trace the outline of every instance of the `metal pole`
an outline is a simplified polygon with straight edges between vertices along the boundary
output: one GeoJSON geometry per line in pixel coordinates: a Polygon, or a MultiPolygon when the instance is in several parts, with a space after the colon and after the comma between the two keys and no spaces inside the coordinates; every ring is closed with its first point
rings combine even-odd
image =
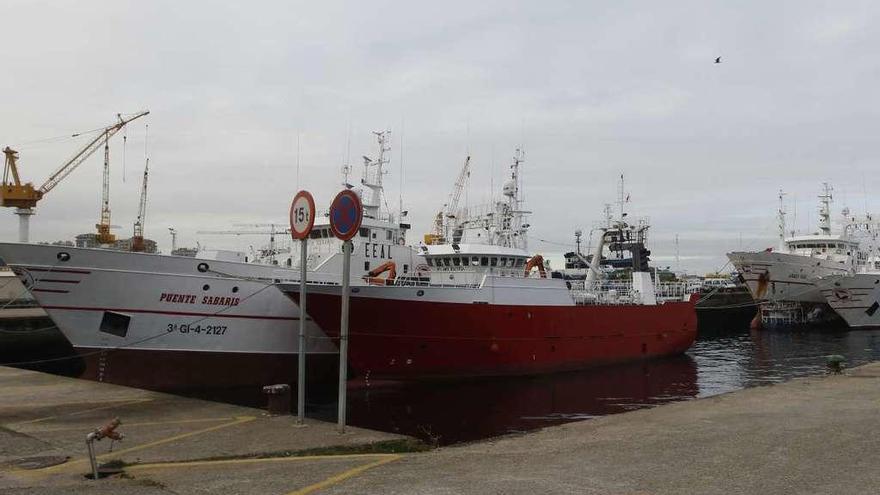
{"type": "Polygon", "coordinates": [[[92,434],[88,434],[86,440],[87,448],[93,476],[92,480],[97,480],[99,479],[97,463],[95,454],[93,446],[92,434]]]}
{"type": "Polygon", "coordinates": [[[352,249],[352,245],[351,241],[344,241],[343,246],[344,259],[343,263],[341,305],[340,335],[339,356],[339,383],[338,406],[338,427],[339,433],[345,433],[346,415],[346,398],[348,345],[349,331],[349,304],[350,292],[349,287],[350,261],[352,249]]]}
{"type": "Polygon", "coordinates": [[[303,238],[301,241],[300,299],[299,304],[299,343],[298,366],[297,402],[298,406],[298,424],[304,424],[305,418],[305,400],[306,348],[306,325],[307,315],[306,311],[307,273],[307,238],[303,238]]]}

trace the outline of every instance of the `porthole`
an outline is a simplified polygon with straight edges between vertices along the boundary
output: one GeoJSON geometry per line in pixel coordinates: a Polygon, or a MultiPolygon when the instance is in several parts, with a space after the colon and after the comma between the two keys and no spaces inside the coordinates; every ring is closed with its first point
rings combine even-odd
{"type": "Polygon", "coordinates": [[[209,269],[209,265],[206,263],[199,263],[197,266],[197,270],[200,272],[204,273],[208,271],[209,269]]]}
{"type": "Polygon", "coordinates": [[[204,291],[208,291],[210,288],[211,287],[207,284],[205,284],[204,286],[203,284],[202,290],[204,291]]]}
{"type": "Polygon", "coordinates": [[[234,293],[237,293],[239,290],[238,286],[234,286],[232,289],[233,294],[234,293]]]}
{"type": "Polygon", "coordinates": [[[424,291],[422,290],[418,290],[416,294],[419,298],[420,297],[424,295],[424,291]]]}
{"type": "Polygon", "coordinates": [[[70,256],[69,253],[65,252],[59,252],[57,255],[57,259],[62,262],[66,262],[70,260],[70,256]]]}

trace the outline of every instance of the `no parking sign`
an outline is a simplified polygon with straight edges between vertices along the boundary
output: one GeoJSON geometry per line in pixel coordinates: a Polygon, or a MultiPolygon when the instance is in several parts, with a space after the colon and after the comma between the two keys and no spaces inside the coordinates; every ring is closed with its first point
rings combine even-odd
{"type": "Polygon", "coordinates": [[[330,228],[333,234],[340,240],[347,241],[353,238],[357,233],[361,225],[363,214],[363,209],[359,196],[352,190],[347,189],[340,192],[334,199],[330,207],[330,228]]]}

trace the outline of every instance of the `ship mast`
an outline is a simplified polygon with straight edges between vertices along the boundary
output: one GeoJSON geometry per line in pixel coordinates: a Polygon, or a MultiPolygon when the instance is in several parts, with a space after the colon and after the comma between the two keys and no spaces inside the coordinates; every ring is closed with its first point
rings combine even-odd
{"type": "Polygon", "coordinates": [[[517,148],[514,155],[513,162],[510,166],[511,172],[510,179],[503,185],[503,195],[507,198],[507,202],[498,202],[498,224],[496,224],[496,243],[501,246],[527,249],[526,233],[529,225],[523,223],[523,216],[529,212],[522,210],[520,166],[524,161],[524,153],[522,148],[517,148]]]}
{"type": "Polygon", "coordinates": [[[830,206],[833,199],[832,192],[832,188],[827,182],[823,184],[823,193],[819,195],[820,202],[819,217],[819,228],[821,233],[825,235],[831,235],[831,210],[830,206]]]}
{"type": "Polygon", "coordinates": [[[379,219],[379,214],[382,201],[383,189],[383,177],[386,172],[382,168],[390,163],[390,130],[374,131],[373,134],[377,136],[379,153],[375,160],[363,155],[364,165],[363,177],[361,181],[362,185],[371,190],[370,197],[363,202],[364,216],[370,218],[379,219]]]}
{"type": "Polygon", "coordinates": [[[785,237],[786,233],[786,220],[785,218],[786,214],[784,202],[784,198],[785,194],[781,188],[778,194],[779,203],[778,214],[778,230],[779,240],[778,251],[786,251],[785,237]]]}

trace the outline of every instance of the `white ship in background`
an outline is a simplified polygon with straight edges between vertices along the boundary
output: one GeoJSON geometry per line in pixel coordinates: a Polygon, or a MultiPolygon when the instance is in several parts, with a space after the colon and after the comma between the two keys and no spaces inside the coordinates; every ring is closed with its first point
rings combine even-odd
{"type": "MultiPolygon", "coordinates": [[[[222,250],[211,259],[34,244],[0,243],[0,257],[16,271],[27,287],[86,362],[85,378],[162,390],[216,386],[260,385],[295,381],[298,349],[297,322],[300,317],[297,305],[274,286],[275,281],[299,281],[299,267],[286,260],[269,264],[246,262],[245,254],[222,250]]],[[[389,132],[377,132],[379,150],[376,159],[365,158],[363,184],[364,219],[358,236],[354,238],[351,279],[353,285],[366,285],[365,275],[376,276],[376,269],[392,259],[404,274],[416,270],[417,254],[406,245],[406,234],[410,226],[382,208],[384,168],[389,162],[389,132]]],[[[331,234],[327,214],[316,219],[309,243],[309,280],[318,283],[340,283],[342,270],[341,243],[331,234]]],[[[334,380],[338,349],[314,323],[308,323],[308,346],[310,377],[334,380]]]]}
{"type": "Polygon", "coordinates": [[[880,327],[880,262],[874,261],[872,271],[850,275],[839,275],[821,278],[817,284],[830,307],[845,321],[850,328],[867,328],[880,327]]]}
{"type": "Polygon", "coordinates": [[[785,209],[782,203],[783,195],[780,191],[780,207],[778,212],[780,241],[778,249],[750,252],[732,252],[727,255],[755,300],[761,302],[761,313],[763,324],[771,326],[808,323],[825,319],[834,314],[827,311],[826,300],[820,289],[814,282],[818,279],[831,276],[851,275],[866,269],[876,250],[876,227],[868,215],[864,220],[851,217],[848,209],[843,210],[843,228],[838,234],[832,233],[831,204],[833,199],[831,187],[826,183],[820,196],[819,221],[819,230],[812,234],[786,237],[785,209]]]}

